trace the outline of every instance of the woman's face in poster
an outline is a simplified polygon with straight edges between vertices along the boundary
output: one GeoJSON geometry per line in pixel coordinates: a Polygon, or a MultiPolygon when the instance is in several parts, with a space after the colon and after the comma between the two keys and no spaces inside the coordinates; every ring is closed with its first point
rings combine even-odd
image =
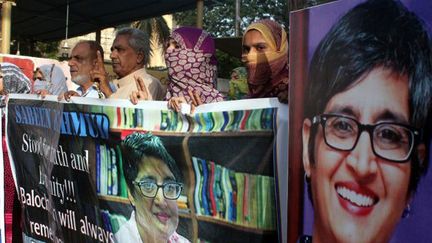
{"type": "MultiPolygon", "coordinates": [[[[167,239],[173,234],[177,227],[179,221],[178,216],[178,212],[177,201],[166,199],[163,194],[163,189],[159,188],[155,197],[153,198],[146,197],[141,193],[139,188],[136,187],[133,197],[135,208],[136,206],[136,219],[138,228],[146,228],[146,232],[150,231],[153,237],[159,238],[159,236],[165,239],[167,239]]],[[[175,177],[166,164],[160,159],[153,157],[146,157],[142,163],[138,166],[139,171],[135,181],[152,181],[160,185],[169,182],[175,182],[175,177]]]]}
{"type": "MultiPolygon", "coordinates": [[[[334,149],[325,144],[322,125],[318,125],[317,133],[314,138],[310,137],[311,123],[307,118],[303,125],[303,157],[306,174],[311,177],[311,186],[314,209],[314,241],[345,242],[384,242],[388,241],[407,204],[409,183],[411,170],[410,161],[403,163],[395,163],[376,156],[372,149],[371,139],[368,132],[361,132],[356,145],[352,151],[343,151],[334,149]],[[315,147],[311,158],[308,153],[308,139],[314,139],[315,147]],[[310,158],[315,162],[311,163],[310,158]]],[[[409,124],[409,104],[408,81],[406,76],[396,75],[385,69],[375,68],[361,80],[356,82],[344,92],[339,93],[332,97],[325,107],[324,114],[336,114],[350,117],[363,124],[376,124],[382,122],[393,122],[409,124]]]]}

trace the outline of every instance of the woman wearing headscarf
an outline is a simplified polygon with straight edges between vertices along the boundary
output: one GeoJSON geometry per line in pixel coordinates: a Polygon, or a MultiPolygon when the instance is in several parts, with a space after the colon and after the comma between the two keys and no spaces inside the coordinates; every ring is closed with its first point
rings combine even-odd
{"type": "MultiPolygon", "coordinates": [[[[13,239],[19,239],[21,230],[20,227],[20,209],[18,197],[17,197],[8,154],[5,139],[4,127],[2,127],[3,130],[2,135],[2,140],[4,164],[4,190],[5,202],[4,206],[5,214],[5,227],[6,243],[13,242],[13,239]]],[[[1,107],[4,107],[6,98],[4,98],[7,94],[14,93],[30,93],[30,81],[22,72],[20,68],[13,64],[4,62],[0,64],[0,92],[2,99],[1,107]]],[[[2,125],[5,124],[3,119],[2,125]]]]}
{"type": "Polygon", "coordinates": [[[0,95],[6,95],[10,93],[30,93],[30,81],[22,72],[20,68],[13,64],[4,62],[0,64],[0,78],[1,76],[0,85],[0,95]]]}
{"type": "Polygon", "coordinates": [[[168,72],[169,80],[167,89],[166,100],[168,100],[171,107],[178,111],[179,109],[179,104],[185,101],[190,104],[197,105],[203,103],[207,103],[223,101],[225,97],[215,88],[217,77],[217,62],[215,54],[215,46],[213,38],[206,32],[201,29],[193,27],[180,27],[172,32],[170,39],[165,52],[165,60],[168,67],[168,72]]]}
{"type": "Polygon", "coordinates": [[[231,79],[229,83],[228,99],[231,100],[237,100],[247,98],[248,93],[247,72],[245,68],[243,67],[238,67],[234,69],[233,69],[231,73],[231,79]]]}
{"type": "Polygon", "coordinates": [[[243,39],[242,61],[246,66],[248,74],[248,78],[249,94],[250,98],[274,97],[278,97],[281,102],[288,103],[288,89],[289,79],[288,56],[288,47],[287,34],[280,24],[268,19],[264,19],[251,24],[246,30],[243,39]]]}
{"type": "Polygon", "coordinates": [[[67,91],[66,78],[63,72],[59,67],[54,64],[47,64],[43,65],[36,69],[34,79],[33,89],[35,93],[41,92],[45,89],[48,94],[55,95],[59,95],[67,91]]]}

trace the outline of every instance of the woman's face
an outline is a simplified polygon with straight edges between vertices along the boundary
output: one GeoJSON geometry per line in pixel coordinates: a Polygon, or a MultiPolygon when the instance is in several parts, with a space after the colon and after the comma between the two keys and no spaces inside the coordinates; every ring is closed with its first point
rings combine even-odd
{"type": "MultiPolygon", "coordinates": [[[[319,125],[315,138],[310,138],[311,122],[307,118],[303,125],[303,160],[306,173],[311,179],[312,198],[314,207],[314,225],[313,240],[317,242],[327,241],[332,242],[384,242],[388,241],[407,204],[409,198],[408,191],[411,170],[410,161],[404,163],[396,163],[377,157],[372,150],[371,140],[367,132],[362,132],[356,145],[352,151],[339,151],[328,146],[324,141],[322,125],[319,125]],[[312,156],[315,164],[311,163],[307,148],[309,139],[314,139],[315,147],[312,156]]],[[[337,94],[329,101],[323,113],[339,114],[353,118],[363,124],[375,124],[381,122],[395,122],[409,124],[409,98],[407,77],[395,75],[386,69],[376,68],[363,79],[345,91],[337,94]]]]}
{"type": "Polygon", "coordinates": [[[250,30],[245,34],[242,46],[242,62],[247,63],[247,55],[251,53],[251,54],[255,54],[264,53],[268,51],[269,51],[269,46],[265,40],[262,34],[257,30],[251,29],[253,30],[250,30]]]}
{"type": "Polygon", "coordinates": [[[44,76],[42,72],[38,69],[37,70],[34,74],[34,81],[38,80],[42,80],[40,81],[44,80],[44,76]]]}
{"type": "MultiPolygon", "coordinates": [[[[176,200],[169,200],[164,197],[163,194],[162,188],[159,188],[155,197],[156,198],[150,198],[143,196],[138,186],[135,186],[132,202],[136,208],[136,221],[140,232],[149,232],[153,234],[151,238],[156,236],[156,240],[161,241],[163,239],[168,239],[170,235],[172,235],[176,229],[178,224],[178,209],[176,200]]],[[[135,181],[153,181],[159,185],[161,185],[167,182],[172,182],[176,179],[166,164],[160,159],[153,157],[147,157],[140,165],[138,174],[135,181]]]]}

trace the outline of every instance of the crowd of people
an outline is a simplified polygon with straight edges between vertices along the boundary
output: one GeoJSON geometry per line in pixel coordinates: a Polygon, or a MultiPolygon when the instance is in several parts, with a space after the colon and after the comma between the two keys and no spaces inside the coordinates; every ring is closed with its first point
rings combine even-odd
{"type": "MultiPolygon", "coordinates": [[[[302,130],[302,157],[308,196],[314,208],[312,236],[301,236],[300,242],[389,242],[400,220],[409,209],[419,183],[429,166],[431,123],[431,76],[432,72],[430,39],[424,24],[399,2],[368,0],[349,11],[337,21],[315,49],[310,62],[305,94],[302,130]]],[[[150,54],[149,36],[138,29],[126,28],[118,30],[111,48],[112,68],[118,79],[109,80],[104,65],[102,48],[96,41],[80,41],[72,50],[69,62],[71,79],[79,88],[66,91],[63,84],[65,77],[57,74],[55,66],[42,66],[36,70],[33,86],[14,64],[1,63],[0,71],[0,94],[36,92],[42,96],[52,94],[68,101],[74,96],[108,99],[129,99],[134,105],[143,100],[166,100],[173,110],[180,111],[183,103],[191,104],[192,108],[202,104],[234,99],[277,97],[280,102],[288,103],[289,79],[287,34],[282,26],[274,21],[266,19],[255,22],[246,29],[242,42],[242,67],[233,69],[229,91],[226,95],[217,89],[217,63],[214,39],[204,30],[193,27],[180,27],[173,31],[164,49],[164,56],[168,71],[167,87],[145,70],[150,54]]],[[[122,150],[125,155],[125,175],[132,205],[134,209],[129,220],[115,236],[123,242],[145,238],[168,242],[189,242],[177,233],[178,214],[175,202],[182,189],[181,174],[160,140],[151,134],[133,133],[122,142],[122,150]],[[159,222],[167,222],[163,228],[159,223],[151,230],[148,222],[159,222]]]]}
{"type": "MultiPolygon", "coordinates": [[[[117,78],[109,81],[108,74],[105,69],[103,57],[104,51],[100,44],[91,40],[80,41],[72,49],[68,63],[70,70],[71,81],[77,85],[76,90],[67,90],[66,79],[60,68],[53,64],[40,66],[34,72],[33,82],[27,82],[31,89],[11,91],[0,90],[4,93],[35,93],[43,97],[47,95],[57,95],[61,99],[68,101],[74,96],[108,99],[129,99],[133,104],[137,104],[140,100],[167,100],[170,108],[180,112],[181,103],[187,103],[195,107],[202,104],[233,99],[272,97],[278,97],[282,103],[288,103],[288,46],[287,35],[282,26],[271,20],[262,20],[250,25],[247,29],[243,38],[242,61],[245,67],[235,68],[232,75],[238,74],[230,86],[229,94],[225,94],[217,89],[217,64],[215,44],[213,37],[204,30],[194,27],[180,27],[172,31],[171,35],[164,48],[164,56],[168,71],[168,82],[166,87],[156,78],[149,74],[146,70],[150,55],[150,39],[146,33],[138,29],[128,27],[120,29],[116,32],[110,55],[113,70],[117,78]]],[[[4,62],[1,66],[12,65],[4,62]]]]}
{"type": "MultiPolygon", "coordinates": [[[[0,64],[0,93],[3,98],[12,93],[34,93],[43,98],[47,95],[57,95],[59,100],[70,101],[73,96],[101,99],[129,99],[134,105],[143,100],[166,100],[171,108],[179,113],[183,103],[191,104],[192,110],[198,105],[232,99],[271,97],[278,97],[281,102],[288,103],[288,49],[287,34],[279,24],[270,20],[263,20],[251,25],[247,30],[243,39],[242,60],[245,66],[233,69],[232,82],[229,94],[225,94],[216,88],[217,78],[217,64],[215,43],[213,37],[204,30],[194,27],[180,27],[173,30],[164,48],[164,56],[168,71],[168,82],[166,87],[156,78],[149,74],[146,70],[150,55],[150,38],[145,32],[134,28],[124,28],[117,31],[111,49],[110,57],[113,70],[117,78],[110,81],[104,65],[104,50],[98,42],[91,40],[80,41],[72,48],[68,62],[71,80],[78,87],[73,90],[68,90],[65,76],[62,70],[54,64],[39,66],[34,72],[33,81],[24,75],[18,66],[5,62],[0,64]]],[[[126,139],[123,144],[123,149],[133,157],[125,157],[126,175],[131,202],[135,208],[129,220],[116,235],[116,239],[128,240],[152,237],[153,241],[188,242],[185,238],[175,232],[178,224],[177,206],[176,202],[181,190],[180,177],[174,161],[164,149],[157,137],[151,135],[135,134],[126,139]],[[155,222],[169,218],[168,229],[161,224],[159,229],[147,228],[148,222],[155,222]],[[154,166],[166,168],[155,178],[154,166]],[[153,146],[157,146],[159,153],[152,153],[153,146]],[[149,187],[153,188],[151,195],[146,191],[149,187]],[[160,211],[160,215],[152,216],[154,211],[160,211]],[[162,190],[158,193],[161,184],[162,190]]],[[[11,215],[21,215],[14,208],[19,204],[16,194],[9,162],[5,162],[6,200],[5,211],[6,217],[6,240],[12,239],[12,232],[17,232],[19,227],[19,218],[11,215]]],[[[19,239],[17,234],[13,239],[19,239]]],[[[6,100],[2,99],[3,105],[6,100]]]]}

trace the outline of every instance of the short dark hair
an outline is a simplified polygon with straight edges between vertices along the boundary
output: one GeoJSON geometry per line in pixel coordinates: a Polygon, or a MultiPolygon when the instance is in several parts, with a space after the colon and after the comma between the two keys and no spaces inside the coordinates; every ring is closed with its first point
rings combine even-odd
{"type": "MultiPolygon", "coordinates": [[[[305,105],[305,117],[310,119],[315,115],[322,113],[330,99],[337,94],[343,92],[376,68],[382,67],[396,74],[407,75],[409,84],[410,125],[423,130],[423,135],[420,142],[426,145],[426,159],[421,163],[415,150],[411,159],[411,172],[409,192],[415,192],[420,178],[427,171],[431,130],[432,78],[431,51],[430,38],[423,22],[398,1],[390,0],[369,0],[358,5],[342,17],[328,32],[315,51],[310,65],[305,105]]],[[[311,131],[308,150],[311,163],[315,163],[312,154],[314,150],[314,138],[316,134],[316,126],[311,131]]]]}
{"type": "Polygon", "coordinates": [[[80,40],[75,46],[79,45],[80,44],[88,44],[89,46],[90,51],[91,51],[90,55],[93,60],[97,58],[97,51],[99,51],[103,59],[104,57],[104,52],[102,47],[98,42],[91,40],[80,40]]]}
{"type": "Polygon", "coordinates": [[[182,182],[182,176],[180,171],[175,161],[165,148],[160,138],[150,133],[140,133],[136,132],[129,135],[122,141],[121,146],[123,161],[123,171],[126,181],[128,187],[132,194],[134,192],[134,188],[132,183],[136,178],[138,174],[138,168],[140,163],[144,163],[146,157],[154,157],[162,160],[168,167],[173,174],[177,182],[182,182]]]}
{"type": "Polygon", "coordinates": [[[149,63],[149,58],[151,54],[150,41],[149,37],[147,33],[139,29],[129,27],[125,27],[116,31],[116,37],[120,35],[124,35],[128,36],[128,42],[131,47],[136,53],[140,53],[144,55],[143,64],[146,65],[149,63]]]}

